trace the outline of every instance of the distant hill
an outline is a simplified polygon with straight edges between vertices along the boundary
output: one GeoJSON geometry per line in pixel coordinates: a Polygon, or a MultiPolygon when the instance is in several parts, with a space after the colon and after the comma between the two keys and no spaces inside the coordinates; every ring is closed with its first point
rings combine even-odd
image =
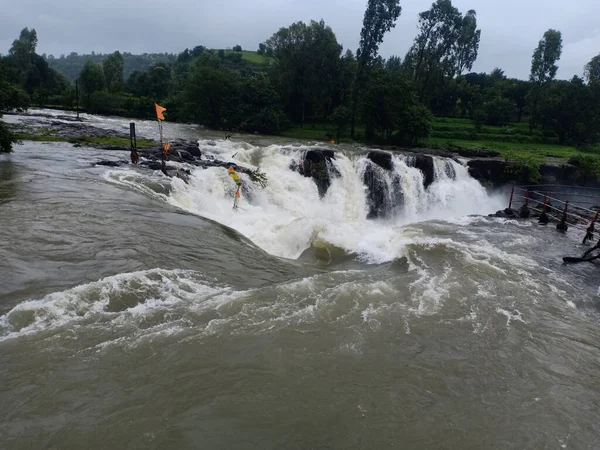
{"type": "MultiPolygon", "coordinates": [[[[78,76],[89,58],[95,63],[101,64],[108,55],[106,54],[78,54],[74,52],[66,56],[62,55],[58,58],[51,55],[45,57],[50,67],[66,77],[69,81],[73,82],[78,76]]],[[[130,53],[123,53],[124,61],[124,75],[125,81],[135,71],[146,71],[153,65],[159,63],[174,63],[178,55],[167,53],[154,53],[150,54],[134,55],[130,53]]]]}
{"type": "MultiPolygon", "coordinates": [[[[90,59],[95,63],[101,64],[108,55],[99,53],[85,54],[78,54],[74,52],[66,56],[64,54],[57,58],[52,55],[44,56],[48,62],[49,66],[67,78],[70,82],[74,82],[83,68],[87,60],[90,59]]],[[[177,54],[165,53],[148,53],[139,55],[135,55],[130,53],[122,53],[124,58],[124,77],[125,82],[134,71],[147,71],[153,64],[161,63],[174,64],[177,58],[177,54]]],[[[271,58],[261,55],[254,51],[246,51],[236,52],[227,48],[225,55],[229,55],[238,53],[241,54],[241,59],[245,62],[255,71],[260,72],[264,72],[272,60],[271,58]]],[[[231,65],[231,61],[224,61],[226,66],[231,65]]],[[[217,55],[220,50],[211,50],[217,55]]]]}

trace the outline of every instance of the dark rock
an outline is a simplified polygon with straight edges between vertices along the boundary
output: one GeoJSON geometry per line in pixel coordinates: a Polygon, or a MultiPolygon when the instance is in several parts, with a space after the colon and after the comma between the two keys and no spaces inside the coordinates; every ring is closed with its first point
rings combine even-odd
{"type": "Polygon", "coordinates": [[[202,157],[202,153],[198,146],[187,146],[183,149],[186,151],[191,155],[199,159],[203,158],[202,157]]]}
{"type": "Polygon", "coordinates": [[[409,165],[413,167],[418,168],[423,173],[424,177],[424,187],[427,188],[434,182],[435,178],[434,164],[433,157],[428,155],[417,155],[409,160],[409,165]]]}
{"type": "Polygon", "coordinates": [[[95,164],[97,165],[111,167],[119,167],[124,165],[128,163],[127,162],[121,161],[100,161],[95,164]]]}
{"type": "Polygon", "coordinates": [[[317,186],[320,197],[323,197],[326,193],[331,184],[329,165],[328,163],[335,158],[335,153],[330,150],[314,149],[306,152],[302,161],[297,167],[298,172],[304,176],[313,179],[313,180],[317,186]]]}
{"type": "Polygon", "coordinates": [[[369,211],[367,217],[369,219],[385,218],[392,216],[397,208],[400,207],[403,201],[403,194],[400,177],[395,173],[373,162],[366,166],[363,176],[363,182],[367,189],[367,196],[369,211]],[[391,182],[388,178],[391,177],[391,182]]]}
{"type": "Polygon", "coordinates": [[[579,180],[577,174],[577,167],[569,164],[542,164],[539,169],[541,176],[540,184],[556,184],[569,185],[585,183],[585,181],[595,181],[595,177],[593,180],[579,180]]]}
{"type": "Polygon", "coordinates": [[[506,174],[507,163],[505,161],[497,160],[492,160],[476,159],[468,162],[469,174],[474,178],[480,181],[487,181],[497,186],[503,185],[511,181],[511,177],[506,174]]]}
{"type": "Polygon", "coordinates": [[[506,218],[515,219],[519,217],[519,212],[513,209],[511,209],[507,208],[507,209],[496,212],[493,216],[501,218],[506,218]]]}
{"type": "Polygon", "coordinates": [[[367,158],[385,170],[389,171],[393,170],[393,162],[391,153],[376,151],[372,151],[368,153],[367,158]]]}
{"type": "Polygon", "coordinates": [[[528,206],[526,205],[524,205],[520,208],[519,213],[519,217],[523,219],[526,219],[530,217],[531,212],[528,206]]]}

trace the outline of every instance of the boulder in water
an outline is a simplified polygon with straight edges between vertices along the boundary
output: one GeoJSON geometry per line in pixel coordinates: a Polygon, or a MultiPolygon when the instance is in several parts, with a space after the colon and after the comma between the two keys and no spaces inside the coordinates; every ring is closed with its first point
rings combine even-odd
{"type": "Polygon", "coordinates": [[[393,170],[393,165],[392,154],[390,153],[379,151],[372,151],[368,153],[367,158],[376,164],[384,169],[389,171],[393,170]]]}
{"type": "Polygon", "coordinates": [[[320,197],[323,197],[326,193],[331,184],[328,162],[335,158],[335,153],[331,150],[317,149],[307,151],[301,163],[297,169],[299,173],[308,178],[312,178],[317,186],[320,197]]]}
{"type": "Polygon", "coordinates": [[[400,176],[392,170],[387,170],[369,159],[363,175],[363,182],[367,189],[367,199],[369,210],[367,217],[369,219],[385,218],[393,214],[395,208],[399,207],[403,201],[403,193],[400,176]]]}
{"type": "Polygon", "coordinates": [[[418,155],[409,160],[409,165],[418,169],[423,173],[424,177],[424,187],[427,188],[434,182],[435,178],[434,164],[433,157],[428,155],[418,155]]]}
{"type": "Polygon", "coordinates": [[[125,162],[123,161],[100,161],[95,163],[97,165],[109,167],[119,167],[128,163],[125,162]]]}

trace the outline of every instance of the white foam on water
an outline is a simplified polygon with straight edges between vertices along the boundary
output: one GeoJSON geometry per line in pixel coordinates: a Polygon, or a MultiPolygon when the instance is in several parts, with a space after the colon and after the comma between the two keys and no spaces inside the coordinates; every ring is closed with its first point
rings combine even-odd
{"type": "MultiPolygon", "coordinates": [[[[367,220],[368,210],[367,190],[362,178],[367,162],[366,156],[338,151],[331,163],[331,185],[324,197],[320,199],[317,187],[312,179],[304,177],[289,167],[301,160],[304,152],[314,147],[307,146],[285,147],[274,145],[267,147],[257,147],[247,143],[227,141],[199,141],[200,147],[212,156],[247,166],[259,166],[268,178],[268,186],[264,189],[254,186],[244,173],[240,175],[247,189],[239,202],[239,209],[233,211],[234,195],[236,186],[223,168],[194,169],[188,186],[179,180],[172,180],[171,191],[167,199],[173,205],[223,224],[238,231],[266,251],[277,256],[296,259],[318,239],[342,249],[368,263],[382,263],[396,259],[404,255],[403,227],[412,223],[429,220],[462,220],[465,224],[479,219],[463,217],[469,214],[490,212],[498,207],[481,185],[469,176],[465,167],[453,161],[436,160],[435,181],[427,190],[423,186],[423,173],[410,165],[408,156],[393,156],[394,170],[387,175],[386,183],[391,189],[393,179],[399,179],[404,199],[401,210],[388,220],[367,220]],[[447,164],[452,168],[450,176],[446,168],[447,164]]],[[[112,170],[107,179],[126,185],[140,183],[139,174],[117,177],[112,170]]]]}
{"type": "Polygon", "coordinates": [[[126,326],[141,320],[162,326],[169,321],[168,315],[172,312],[174,307],[182,302],[211,304],[218,295],[229,291],[228,287],[220,287],[202,280],[199,274],[193,271],[152,269],[138,272],[119,274],[61,292],[52,293],[41,299],[35,299],[19,303],[4,315],[0,317],[0,341],[44,332],[48,332],[80,326],[92,326],[99,325],[103,328],[126,326]]]}
{"type": "Polygon", "coordinates": [[[498,307],[496,310],[496,312],[506,317],[507,319],[506,325],[508,329],[513,321],[524,323],[528,323],[523,319],[522,313],[521,312],[517,310],[509,311],[505,309],[498,307]]]}

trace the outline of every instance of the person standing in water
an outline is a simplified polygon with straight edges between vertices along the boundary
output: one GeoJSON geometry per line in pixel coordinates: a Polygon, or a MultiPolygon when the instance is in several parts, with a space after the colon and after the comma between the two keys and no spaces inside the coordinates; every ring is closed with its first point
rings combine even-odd
{"type": "Polygon", "coordinates": [[[242,181],[232,165],[230,165],[228,169],[228,172],[231,177],[236,184],[237,185],[237,189],[235,193],[234,207],[232,208],[236,209],[237,207],[237,202],[240,197],[240,192],[242,185],[242,181]]]}

